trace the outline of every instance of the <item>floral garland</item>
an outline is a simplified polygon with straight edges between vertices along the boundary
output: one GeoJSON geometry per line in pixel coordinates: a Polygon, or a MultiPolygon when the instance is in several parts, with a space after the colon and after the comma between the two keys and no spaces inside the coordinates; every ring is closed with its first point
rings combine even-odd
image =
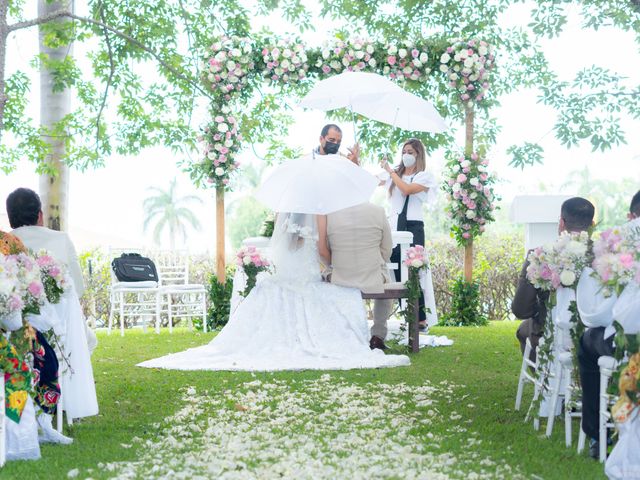
{"type": "Polygon", "coordinates": [[[210,48],[211,56],[208,60],[205,67],[206,79],[212,91],[221,96],[225,100],[230,100],[232,94],[241,91],[248,81],[248,75],[255,67],[252,42],[249,38],[233,36],[222,36],[215,40],[210,48]]]}
{"type": "Polygon", "coordinates": [[[440,71],[446,74],[449,81],[449,85],[457,90],[459,99],[469,107],[485,99],[489,86],[489,72],[493,68],[495,57],[492,47],[485,41],[474,39],[467,41],[457,40],[440,56],[440,71]]]}
{"type": "Polygon", "coordinates": [[[421,292],[420,279],[420,272],[429,268],[428,263],[428,257],[425,249],[421,244],[407,249],[404,264],[408,269],[408,278],[404,285],[408,291],[407,301],[404,309],[398,313],[403,316],[405,322],[404,326],[407,326],[411,335],[414,330],[412,327],[416,320],[415,315],[415,306],[419,301],[421,292]]]}
{"type": "Polygon", "coordinates": [[[386,55],[384,59],[382,71],[383,75],[387,75],[392,79],[406,79],[415,81],[422,80],[431,72],[431,68],[428,66],[429,56],[426,50],[418,48],[412,43],[409,42],[404,45],[387,44],[384,48],[386,55]]]}
{"type": "Polygon", "coordinates": [[[246,277],[246,285],[244,290],[241,294],[241,296],[246,298],[256,284],[258,273],[267,271],[270,264],[268,260],[261,255],[258,249],[254,246],[247,246],[241,248],[236,255],[236,264],[243,269],[246,277]]]}
{"type": "Polygon", "coordinates": [[[218,188],[223,188],[228,190],[231,176],[239,166],[239,162],[235,161],[235,157],[241,148],[242,136],[239,132],[236,118],[228,113],[224,113],[214,117],[214,122],[203,128],[203,134],[198,137],[204,158],[200,163],[191,167],[191,178],[204,178],[208,184],[213,184],[218,188]]]}
{"type": "Polygon", "coordinates": [[[627,284],[634,283],[640,285],[640,220],[636,220],[620,227],[616,227],[603,231],[594,242],[594,258],[592,266],[594,270],[594,276],[602,286],[605,295],[620,294],[627,284]]]}
{"type": "MultiPolygon", "coordinates": [[[[529,265],[526,272],[527,278],[535,288],[549,292],[549,296],[545,304],[547,315],[545,320],[542,338],[537,350],[537,368],[533,375],[542,383],[544,391],[548,389],[548,381],[555,358],[554,353],[555,338],[552,311],[556,304],[556,298],[557,290],[561,287],[575,289],[579,280],[581,272],[588,265],[590,258],[589,252],[590,236],[588,232],[562,232],[555,243],[533,249],[528,256],[529,265]]],[[[574,345],[573,353],[574,359],[574,365],[577,365],[577,350],[578,333],[582,327],[575,302],[571,302],[569,308],[571,315],[571,338],[574,345]]],[[[538,411],[542,396],[536,402],[532,402],[529,413],[538,411]]]]}
{"type": "Polygon", "coordinates": [[[269,46],[262,47],[262,58],[265,64],[264,75],[274,83],[295,83],[306,78],[309,68],[308,57],[303,43],[299,40],[281,39],[270,40],[269,46]]]}
{"type": "Polygon", "coordinates": [[[449,161],[446,166],[446,175],[448,179],[443,186],[448,202],[446,213],[453,221],[452,231],[456,240],[459,245],[465,245],[484,232],[487,224],[494,220],[493,212],[496,208],[494,202],[496,198],[492,186],[496,180],[488,172],[488,159],[482,159],[477,152],[468,156],[463,155],[449,161]]]}

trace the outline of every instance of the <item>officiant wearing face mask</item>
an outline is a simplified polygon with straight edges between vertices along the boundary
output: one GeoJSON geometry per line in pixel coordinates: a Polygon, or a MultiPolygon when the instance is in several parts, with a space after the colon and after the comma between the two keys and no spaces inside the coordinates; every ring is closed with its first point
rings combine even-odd
{"type": "MultiPolygon", "coordinates": [[[[426,171],[426,158],[424,144],[418,139],[412,138],[405,141],[402,148],[401,162],[396,168],[392,168],[387,161],[383,159],[381,166],[390,174],[384,186],[389,191],[390,205],[389,221],[392,231],[410,231],[413,235],[413,245],[425,245],[425,233],[422,206],[433,202],[437,191],[437,182],[433,174],[426,171]]],[[[421,329],[426,330],[426,315],[424,311],[424,297],[421,293],[420,304],[420,321],[421,329]]],[[[394,248],[391,258],[391,262],[400,265],[400,245],[394,248]]],[[[395,271],[396,281],[400,281],[400,268],[395,271]]]]}
{"type": "Polygon", "coordinates": [[[341,155],[348,159],[357,165],[359,165],[359,158],[360,148],[357,143],[351,148],[348,149],[348,155],[339,152],[342,139],[342,131],[338,125],[332,124],[327,124],[322,128],[319,140],[319,146],[313,151],[314,155],[341,155]]]}

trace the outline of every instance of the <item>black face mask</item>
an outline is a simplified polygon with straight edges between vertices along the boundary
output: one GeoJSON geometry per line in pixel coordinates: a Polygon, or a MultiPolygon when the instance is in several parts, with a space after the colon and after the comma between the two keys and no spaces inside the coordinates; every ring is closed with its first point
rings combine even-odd
{"type": "Polygon", "coordinates": [[[335,143],[327,141],[326,141],[324,146],[323,149],[326,154],[337,154],[339,150],[340,144],[341,143],[335,143]]]}

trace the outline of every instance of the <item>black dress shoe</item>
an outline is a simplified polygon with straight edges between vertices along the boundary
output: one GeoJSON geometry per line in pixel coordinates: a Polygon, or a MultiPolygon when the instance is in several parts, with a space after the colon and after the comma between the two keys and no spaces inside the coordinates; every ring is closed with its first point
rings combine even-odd
{"type": "Polygon", "coordinates": [[[378,349],[385,350],[388,348],[387,347],[382,339],[376,336],[372,336],[370,340],[370,349],[378,349]]]}
{"type": "Polygon", "coordinates": [[[595,440],[592,440],[589,445],[589,456],[594,459],[599,461],[599,441],[595,440]]]}

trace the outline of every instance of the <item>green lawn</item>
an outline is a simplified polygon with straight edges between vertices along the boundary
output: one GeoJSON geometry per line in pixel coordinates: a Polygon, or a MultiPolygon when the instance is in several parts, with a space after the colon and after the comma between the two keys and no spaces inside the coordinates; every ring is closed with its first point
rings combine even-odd
{"type": "MultiPolygon", "coordinates": [[[[93,358],[101,414],[71,427],[67,432],[76,439],[72,446],[43,446],[41,460],[36,462],[10,462],[0,472],[0,478],[67,478],[68,472],[79,468],[77,478],[110,478],[127,476],[117,468],[109,473],[104,464],[140,460],[140,468],[132,478],[153,478],[152,463],[179,462],[173,467],[180,471],[180,456],[189,454],[188,449],[216,449],[215,458],[223,457],[225,447],[215,438],[188,437],[170,457],[159,451],[181,434],[162,420],[178,413],[173,422],[206,426],[208,417],[217,418],[208,425],[232,421],[240,429],[246,419],[257,430],[262,422],[276,422],[279,403],[298,402],[309,410],[305,423],[278,424],[275,439],[297,438],[308,428],[308,442],[321,442],[322,411],[333,412],[333,403],[341,403],[330,396],[331,386],[351,397],[340,409],[346,420],[340,431],[327,431],[328,437],[354,431],[367,435],[366,442],[378,442],[381,433],[394,437],[393,447],[404,439],[412,445],[420,445],[421,451],[437,454],[436,469],[441,475],[462,478],[469,472],[491,472],[491,465],[501,465],[495,476],[510,477],[505,465],[527,478],[563,479],[572,478],[604,478],[601,465],[564,447],[563,422],[557,422],[553,437],[549,439],[523,422],[524,412],[513,411],[520,352],[514,335],[517,324],[499,322],[483,328],[435,328],[432,333],[446,335],[455,340],[453,347],[429,348],[414,356],[410,367],[390,369],[335,372],[293,372],[269,374],[159,371],[134,367],[137,362],[205,343],[214,335],[177,330],[171,335],[126,331],[126,337],[99,335],[99,344],[93,358]],[[350,426],[348,402],[356,408],[382,408],[385,414],[371,421],[372,428],[350,426]],[[267,388],[273,398],[261,401],[272,410],[269,417],[249,411],[243,418],[244,405],[251,405],[267,388]],[[433,392],[434,403],[425,407],[418,405],[407,386],[420,387],[422,392],[433,392]],[[184,398],[187,385],[198,391],[193,406],[184,398]],[[379,406],[387,397],[376,395],[387,390],[393,403],[379,406]],[[429,417],[428,421],[407,425],[416,419],[429,417]],[[451,456],[449,468],[443,460],[447,454],[451,456]],[[316,393],[328,386],[329,393],[316,393]],[[362,405],[358,397],[366,397],[362,405]]],[[[362,438],[339,439],[328,441],[328,449],[347,441],[353,442],[353,450],[335,453],[353,463],[352,452],[367,456],[367,450],[356,445],[362,438]]],[[[390,461],[406,455],[408,464],[422,465],[421,457],[398,451],[389,452],[390,461]]],[[[242,465],[236,464],[233,468],[241,479],[242,465]]],[[[404,477],[383,472],[379,478],[404,477]]],[[[286,451],[295,451],[300,445],[287,445],[286,451]]],[[[260,447],[251,446],[252,455],[259,453],[260,447]]],[[[247,468],[256,468],[258,455],[247,468]]],[[[292,477],[293,473],[280,472],[281,477],[292,477]]]]}

